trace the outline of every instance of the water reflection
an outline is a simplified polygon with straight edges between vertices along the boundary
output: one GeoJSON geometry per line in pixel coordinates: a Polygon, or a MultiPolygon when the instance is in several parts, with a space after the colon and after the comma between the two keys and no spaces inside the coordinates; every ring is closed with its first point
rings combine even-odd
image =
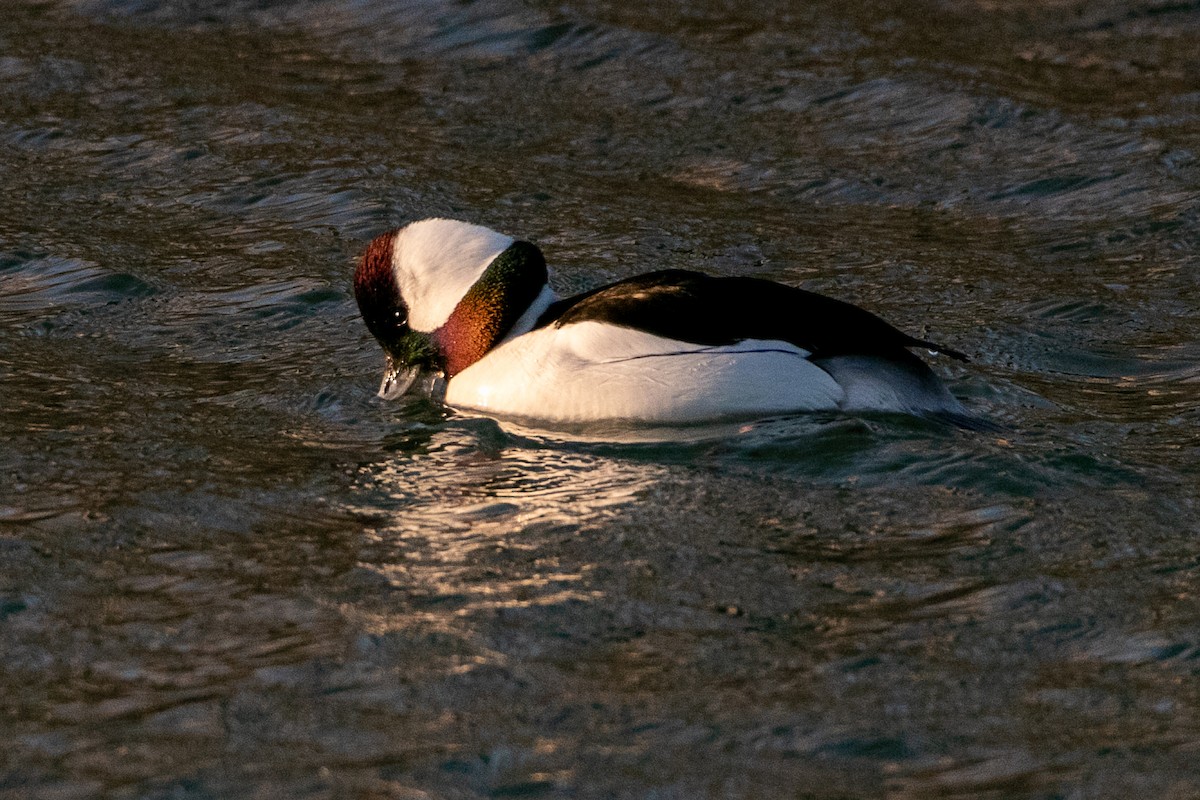
{"type": "Polygon", "coordinates": [[[533,555],[546,541],[580,536],[643,499],[665,468],[557,448],[516,446],[491,420],[465,419],[433,430],[409,430],[404,454],[362,469],[359,479],[361,504],[353,507],[374,519],[366,545],[374,563],[361,569],[373,571],[392,586],[423,595],[442,606],[449,601],[457,613],[512,606],[555,604],[592,597],[596,589],[578,589],[586,565],[564,568],[551,559],[540,561],[533,555]],[[505,567],[481,571],[481,564],[502,562],[505,567]]]}

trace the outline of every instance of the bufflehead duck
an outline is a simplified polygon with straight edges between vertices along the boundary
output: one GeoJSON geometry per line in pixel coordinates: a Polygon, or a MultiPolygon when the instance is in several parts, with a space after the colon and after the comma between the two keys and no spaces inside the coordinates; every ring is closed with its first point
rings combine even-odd
{"type": "Polygon", "coordinates": [[[371,241],[354,274],[355,295],[366,325],[385,351],[387,364],[379,395],[387,400],[405,393],[422,373],[443,376],[446,404],[499,416],[548,423],[577,423],[624,420],[671,424],[818,410],[881,411],[956,417],[965,411],[929,367],[908,348],[921,348],[965,361],[963,354],[905,334],[866,310],[841,301],[763,279],[710,276],[693,271],[662,270],[630,278],[560,300],[549,287],[546,263],[538,247],[477,225],[445,219],[425,219],[384,234],[371,241]]]}

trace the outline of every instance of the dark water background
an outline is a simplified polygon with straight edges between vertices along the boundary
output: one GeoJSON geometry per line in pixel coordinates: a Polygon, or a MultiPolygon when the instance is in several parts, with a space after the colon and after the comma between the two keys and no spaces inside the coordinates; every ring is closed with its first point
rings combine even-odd
{"type": "Polygon", "coordinates": [[[5,2],[0,13],[0,794],[5,798],[603,798],[1200,798],[1200,39],[1197,2],[653,2],[177,2],[5,2]],[[1002,434],[959,432],[904,419],[821,416],[768,421],[698,442],[591,444],[524,435],[420,401],[391,406],[374,399],[381,359],[358,319],[348,284],[354,256],[376,232],[425,215],[453,215],[539,242],[567,292],[661,266],[773,278],[849,299],[974,358],[937,367],[969,407],[1006,425],[1002,434]]]}

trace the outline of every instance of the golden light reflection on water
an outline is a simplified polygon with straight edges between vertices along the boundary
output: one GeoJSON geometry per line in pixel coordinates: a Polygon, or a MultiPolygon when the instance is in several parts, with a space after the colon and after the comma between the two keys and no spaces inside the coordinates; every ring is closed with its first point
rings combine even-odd
{"type": "Polygon", "coordinates": [[[507,448],[496,454],[483,453],[461,440],[459,431],[449,430],[436,434],[427,453],[370,467],[372,481],[393,499],[411,503],[388,529],[394,533],[426,532],[431,528],[510,531],[514,525],[525,526],[535,523],[572,523],[632,502],[663,468],[559,449],[507,448]]]}
{"type": "Polygon", "coordinates": [[[556,448],[508,447],[484,453],[464,430],[450,428],[434,433],[423,453],[363,468],[362,481],[387,498],[380,504],[378,494],[368,500],[375,515],[381,506],[391,509],[366,533],[372,562],[359,564],[393,587],[430,599],[430,610],[402,620],[365,619],[367,629],[379,632],[412,625],[418,619],[441,626],[450,618],[486,609],[544,606],[595,599],[603,594],[584,578],[592,565],[578,564],[567,567],[540,553],[547,538],[571,539],[637,503],[666,467],[556,448]],[[499,559],[505,567],[488,568],[499,559]]]}

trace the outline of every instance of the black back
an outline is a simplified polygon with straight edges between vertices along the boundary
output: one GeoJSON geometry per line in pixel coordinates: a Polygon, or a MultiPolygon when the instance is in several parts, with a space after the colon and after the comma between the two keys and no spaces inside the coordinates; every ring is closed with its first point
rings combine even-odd
{"type": "Polygon", "coordinates": [[[629,278],[552,304],[539,319],[536,327],[596,321],[644,331],[662,337],[703,345],[726,345],[749,339],[782,340],[810,352],[813,359],[847,355],[871,355],[893,357],[908,347],[924,347],[964,361],[965,355],[905,334],[875,315],[849,303],[763,279],[739,277],[714,277],[687,270],[663,270],[629,278]]]}

